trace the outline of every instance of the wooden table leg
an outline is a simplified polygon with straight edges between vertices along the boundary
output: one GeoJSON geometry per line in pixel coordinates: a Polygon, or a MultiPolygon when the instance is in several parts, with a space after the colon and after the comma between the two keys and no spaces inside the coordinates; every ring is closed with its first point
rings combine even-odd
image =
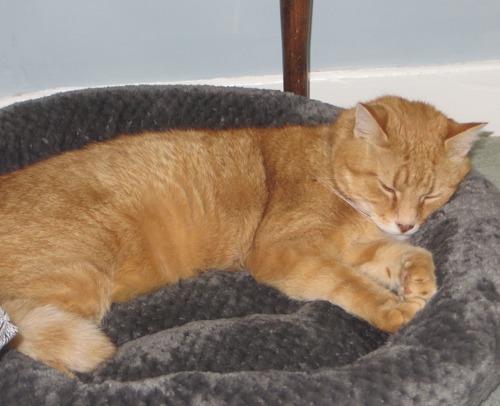
{"type": "Polygon", "coordinates": [[[288,91],[303,96],[308,97],[309,93],[309,55],[310,35],[312,12],[312,4],[313,0],[280,0],[281,14],[283,65],[283,73],[284,91],[288,91]]]}

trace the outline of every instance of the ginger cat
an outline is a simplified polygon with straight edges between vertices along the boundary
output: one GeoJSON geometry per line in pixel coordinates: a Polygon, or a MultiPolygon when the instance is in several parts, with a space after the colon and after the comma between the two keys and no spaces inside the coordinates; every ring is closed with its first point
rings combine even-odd
{"type": "Polygon", "coordinates": [[[64,371],[90,371],[113,354],[116,348],[98,327],[111,302],[126,300],[199,273],[205,269],[249,269],[257,280],[275,287],[291,297],[305,300],[326,299],[385,331],[394,332],[413,317],[437,291],[432,254],[405,242],[431,213],[445,204],[471,168],[467,154],[484,123],[458,124],[427,104],[388,96],[344,111],[334,125],[216,131],[176,131],[126,136],[54,157],[0,178],[0,303],[20,330],[11,347],[64,371]]]}

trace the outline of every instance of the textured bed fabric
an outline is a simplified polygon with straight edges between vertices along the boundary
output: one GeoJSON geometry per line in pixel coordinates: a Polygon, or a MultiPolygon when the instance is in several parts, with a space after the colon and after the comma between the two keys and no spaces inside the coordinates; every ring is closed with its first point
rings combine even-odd
{"type": "MultiPolygon", "coordinates": [[[[0,355],[0,405],[218,405],[222,404],[273,405],[480,405],[500,382],[500,193],[478,173],[471,173],[448,205],[433,215],[415,238],[415,242],[434,252],[440,289],[422,312],[396,335],[388,336],[326,301],[299,302],[289,299],[270,287],[257,284],[247,271],[231,273],[213,270],[124,304],[115,304],[103,322],[103,328],[119,347],[118,354],[93,373],[80,375],[72,379],[15,351],[3,351],[0,355]]],[[[336,107],[280,92],[231,88],[139,86],[70,92],[6,107],[0,111],[0,172],[5,173],[62,151],[81,147],[89,142],[109,139],[118,134],[172,128],[222,128],[242,126],[278,126],[288,123],[314,124],[334,121],[340,111],[336,107]]]]}

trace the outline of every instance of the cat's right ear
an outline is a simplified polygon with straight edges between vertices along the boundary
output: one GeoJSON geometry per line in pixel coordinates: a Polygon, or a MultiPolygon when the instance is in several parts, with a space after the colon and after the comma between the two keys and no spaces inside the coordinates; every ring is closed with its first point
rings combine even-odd
{"type": "Polygon", "coordinates": [[[445,146],[453,157],[462,158],[467,155],[475,142],[479,139],[479,135],[484,127],[488,123],[469,123],[461,124],[457,123],[452,120],[448,120],[448,136],[445,142],[445,146]]]}
{"type": "Polygon", "coordinates": [[[374,115],[370,112],[369,108],[361,103],[357,103],[355,110],[355,119],[354,134],[356,137],[364,139],[375,145],[383,147],[387,146],[389,143],[387,136],[374,115]]]}

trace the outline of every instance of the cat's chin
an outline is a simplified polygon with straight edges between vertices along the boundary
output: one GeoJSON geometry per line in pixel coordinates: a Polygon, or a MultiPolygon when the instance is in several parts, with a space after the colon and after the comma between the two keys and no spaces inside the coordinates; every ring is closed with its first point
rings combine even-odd
{"type": "Polygon", "coordinates": [[[393,233],[389,233],[384,231],[384,234],[388,237],[393,240],[400,241],[407,241],[411,236],[411,234],[405,234],[401,233],[397,234],[393,233]]]}

